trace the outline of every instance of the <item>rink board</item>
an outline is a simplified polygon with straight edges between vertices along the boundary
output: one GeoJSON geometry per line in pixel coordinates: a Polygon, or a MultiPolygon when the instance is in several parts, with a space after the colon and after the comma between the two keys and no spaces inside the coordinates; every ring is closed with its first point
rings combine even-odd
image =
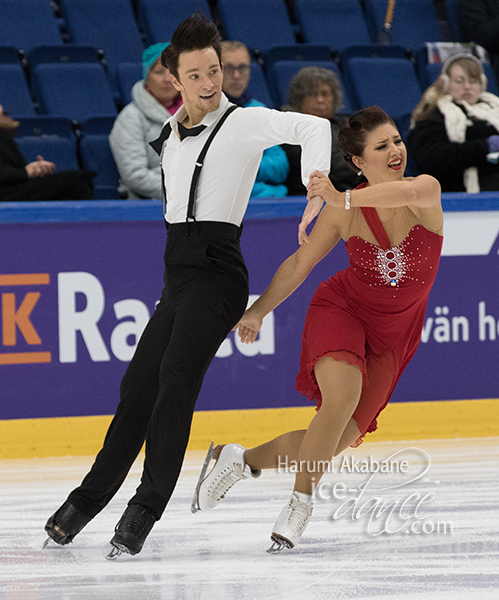
{"type": "MultiPolygon", "coordinates": [[[[158,202],[137,203],[108,202],[103,204],[60,203],[48,210],[44,203],[33,203],[26,219],[26,208],[4,203],[0,216],[0,284],[1,304],[0,371],[1,383],[0,421],[3,428],[25,421],[26,435],[38,418],[54,424],[51,435],[58,437],[61,425],[73,418],[102,417],[104,423],[116,409],[120,381],[138,338],[162,291],[162,258],[166,236],[158,202]]],[[[450,198],[445,216],[445,243],[437,280],[430,296],[422,342],[415,357],[406,370],[391,400],[409,413],[409,406],[433,402],[436,417],[442,419],[456,410],[454,401],[499,398],[499,200],[486,194],[485,211],[468,210],[475,200],[462,203],[463,210],[456,211],[456,202],[450,198]]],[[[349,265],[342,242],[315,269],[298,291],[268,317],[259,340],[252,346],[240,345],[232,332],[221,347],[208,372],[196,407],[200,414],[239,410],[251,415],[263,409],[301,408],[310,416],[309,402],[293,389],[300,355],[301,332],[308,304],[319,282],[349,265]]],[[[264,203],[254,203],[245,222],[242,245],[250,274],[250,294],[254,297],[263,292],[279,264],[297,248],[297,227],[302,204],[272,204],[270,212],[264,203]],[[281,212],[292,216],[274,218],[281,212]]],[[[494,401],[483,404],[467,402],[461,412],[464,426],[479,414],[486,428],[494,401]]]]}
{"type": "MultiPolygon", "coordinates": [[[[389,404],[378,419],[379,429],[365,438],[365,443],[387,441],[484,437],[499,437],[499,399],[394,403],[389,404]]],[[[112,416],[101,416],[8,420],[0,421],[0,459],[73,455],[94,455],[100,450],[112,416]]],[[[199,411],[195,412],[188,450],[206,450],[212,441],[219,443],[237,442],[247,447],[258,445],[288,431],[307,428],[315,413],[312,407],[210,411],[199,411]]]]}

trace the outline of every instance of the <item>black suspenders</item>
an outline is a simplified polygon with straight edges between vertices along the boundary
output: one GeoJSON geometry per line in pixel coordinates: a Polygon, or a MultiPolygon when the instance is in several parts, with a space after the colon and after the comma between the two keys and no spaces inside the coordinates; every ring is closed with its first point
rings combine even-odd
{"type": "Polygon", "coordinates": [[[233,111],[239,107],[233,105],[223,114],[214,128],[201,151],[196,162],[191,183],[187,215],[187,221],[195,221],[194,212],[194,208],[197,186],[202,167],[203,167],[205,157],[210,146],[214,138],[226,120],[233,111]]]}
{"type": "MultiPolygon", "coordinates": [[[[197,188],[198,182],[207,152],[216,135],[228,117],[238,106],[233,105],[229,107],[219,120],[208,138],[201,151],[196,162],[191,182],[186,222],[196,221],[194,214],[195,202],[197,188]]],[[[168,123],[163,129],[159,137],[155,140],[149,143],[159,156],[163,146],[171,134],[171,125],[168,123]]],[[[164,178],[162,173],[163,209],[164,215],[166,212],[166,190],[164,184],[164,178]]]]}

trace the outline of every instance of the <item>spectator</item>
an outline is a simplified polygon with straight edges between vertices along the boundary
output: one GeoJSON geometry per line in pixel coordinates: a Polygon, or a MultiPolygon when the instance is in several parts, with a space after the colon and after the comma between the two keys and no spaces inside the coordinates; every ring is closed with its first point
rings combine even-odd
{"type": "MultiPolygon", "coordinates": [[[[230,102],[242,107],[266,106],[264,104],[250,97],[247,88],[250,79],[251,63],[249,51],[243,43],[236,41],[223,41],[222,46],[222,60],[224,67],[223,90],[230,102]]],[[[288,195],[288,190],[284,183],[289,171],[289,164],[284,150],[278,145],[264,150],[256,179],[251,193],[251,197],[283,197],[288,195]]]]}
{"type": "Polygon", "coordinates": [[[93,191],[92,180],[96,173],[92,171],[76,170],[69,170],[56,172],[56,165],[39,155],[36,161],[27,164],[14,139],[20,123],[4,112],[2,104],[0,107],[0,201],[32,201],[93,199],[93,191]]]}
{"type": "Polygon", "coordinates": [[[136,82],[131,91],[132,102],[125,106],[116,119],[109,138],[111,148],[120,176],[119,192],[129,199],[158,199],[162,197],[161,186],[161,170],[157,155],[148,143],[157,138],[161,132],[164,122],[172,116],[182,104],[180,93],[176,91],[171,82],[169,70],[161,65],[160,56],[169,43],[159,43],[148,47],[143,53],[143,79],[136,82]]]}
{"type": "Polygon", "coordinates": [[[484,47],[489,53],[497,82],[499,85],[499,0],[459,0],[459,19],[463,37],[465,41],[473,41],[484,47]]]}
{"type": "MultiPolygon", "coordinates": [[[[282,108],[288,110],[317,116],[328,119],[331,125],[332,139],[331,167],[329,177],[335,188],[341,191],[354,188],[365,179],[360,179],[345,159],[338,145],[338,136],[341,125],[344,119],[335,113],[342,107],[343,93],[339,79],[334,72],[328,69],[313,66],[303,68],[294,75],[291,81],[288,96],[288,105],[282,108]]],[[[299,166],[301,154],[300,146],[283,145],[290,164],[290,171],[286,183],[290,195],[306,195],[307,192],[301,181],[299,166]]]]}
{"type": "Polygon", "coordinates": [[[420,102],[413,112],[408,144],[413,159],[420,172],[432,175],[438,179],[444,192],[455,192],[466,191],[470,193],[499,190],[499,167],[493,154],[499,152],[499,97],[486,91],[487,81],[481,62],[471,54],[458,54],[445,61],[439,79],[425,91],[420,102]]]}

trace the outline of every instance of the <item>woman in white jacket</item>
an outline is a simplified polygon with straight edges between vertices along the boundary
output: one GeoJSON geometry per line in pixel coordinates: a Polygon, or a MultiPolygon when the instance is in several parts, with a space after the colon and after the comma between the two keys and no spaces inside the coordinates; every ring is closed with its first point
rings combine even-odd
{"type": "Polygon", "coordinates": [[[182,99],[171,83],[169,70],[161,65],[161,53],[170,43],[159,43],[148,47],[143,54],[143,80],[136,82],[131,91],[132,102],[123,108],[115,122],[109,138],[111,148],[120,176],[119,191],[129,199],[161,199],[161,170],[157,155],[148,143],[158,137],[166,120],[177,111],[182,104],[182,99]]]}

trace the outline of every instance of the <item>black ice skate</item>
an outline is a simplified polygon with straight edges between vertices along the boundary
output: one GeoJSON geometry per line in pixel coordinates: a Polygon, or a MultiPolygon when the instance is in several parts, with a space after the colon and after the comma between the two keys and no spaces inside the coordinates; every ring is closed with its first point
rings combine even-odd
{"type": "Polygon", "coordinates": [[[82,513],[70,503],[66,501],[48,520],[45,526],[45,530],[49,536],[43,547],[46,547],[51,538],[58,544],[63,545],[70,543],[73,539],[86,525],[92,518],[82,513]]]}
{"type": "Polygon", "coordinates": [[[115,528],[115,533],[110,542],[112,547],[111,551],[105,558],[113,559],[123,553],[134,555],[140,552],[147,537],[157,519],[153,511],[148,507],[138,504],[130,504],[126,509],[115,528]]]}

